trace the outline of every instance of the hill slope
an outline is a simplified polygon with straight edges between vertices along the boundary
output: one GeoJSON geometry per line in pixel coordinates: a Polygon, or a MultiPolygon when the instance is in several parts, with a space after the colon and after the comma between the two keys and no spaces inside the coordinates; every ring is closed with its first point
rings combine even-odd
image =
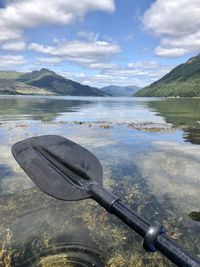
{"type": "Polygon", "coordinates": [[[39,71],[35,71],[28,73],[25,74],[20,77],[19,77],[18,81],[23,82],[24,82],[28,85],[49,90],[49,91],[58,95],[62,95],[81,96],[103,96],[107,95],[106,93],[102,92],[96,88],[81,84],[65,78],[59,75],[52,71],[43,68],[39,71]]]}
{"type": "Polygon", "coordinates": [[[14,71],[0,71],[0,79],[3,79],[14,80],[18,78],[22,75],[22,73],[14,71]]]}
{"type": "Polygon", "coordinates": [[[135,86],[127,86],[123,87],[119,86],[111,85],[109,86],[108,86],[101,88],[102,91],[109,94],[113,96],[131,96],[140,89],[139,87],[135,86]]]}
{"type": "Polygon", "coordinates": [[[65,78],[59,75],[52,71],[43,68],[43,69],[23,74],[10,74],[6,76],[4,72],[0,77],[0,94],[27,94],[56,95],[60,95],[83,96],[106,96],[107,94],[101,91],[96,88],[81,84],[65,78]],[[15,78],[8,78],[10,76],[15,78]],[[2,79],[1,77],[6,77],[2,79]]]}
{"type": "Polygon", "coordinates": [[[0,79],[0,95],[53,95],[55,94],[51,92],[46,89],[40,88],[25,84],[21,82],[17,82],[3,79],[0,79]]]}
{"type": "Polygon", "coordinates": [[[200,54],[195,57],[191,58],[185,63],[178,66],[159,80],[137,92],[134,96],[151,96],[166,97],[170,96],[191,97],[195,97],[200,96],[200,54]]]}

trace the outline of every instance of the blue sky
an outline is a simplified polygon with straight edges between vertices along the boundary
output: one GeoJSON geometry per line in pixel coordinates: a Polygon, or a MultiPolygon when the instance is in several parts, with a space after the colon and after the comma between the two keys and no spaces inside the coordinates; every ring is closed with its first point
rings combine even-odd
{"type": "Polygon", "coordinates": [[[177,65],[184,62],[189,58],[199,53],[200,47],[200,6],[197,0],[123,0],[85,0],[77,1],[61,0],[0,0],[0,70],[7,70],[30,71],[44,67],[55,71],[70,79],[86,84],[99,87],[111,84],[120,85],[132,85],[145,86],[160,78],[177,65]]]}

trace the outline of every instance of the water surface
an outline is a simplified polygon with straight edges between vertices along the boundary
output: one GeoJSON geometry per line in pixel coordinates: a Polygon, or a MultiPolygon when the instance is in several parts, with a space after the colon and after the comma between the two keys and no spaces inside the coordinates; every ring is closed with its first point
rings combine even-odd
{"type": "Polygon", "coordinates": [[[200,193],[200,150],[199,146],[200,138],[200,99],[123,98],[61,97],[16,97],[0,96],[0,249],[0,265],[5,266],[105,266],[111,267],[136,266],[174,266],[158,254],[147,254],[142,250],[141,239],[116,218],[109,214],[91,200],[87,200],[80,202],[64,202],[56,200],[42,193],[21,170],[11,155],[11,147],[15,142],[31,136],[47,134],[59,134],[76,142],[93,152],[101,161],[104,172],[104,184],[135,210],[153,222],[157,221],[165,225],[170,235],[184,244],[187,249],[196,256],[200,256],[200,242],[199,238],[200,222],[192,221],[188,214],[193,211],[199,211],[200,193]]]}

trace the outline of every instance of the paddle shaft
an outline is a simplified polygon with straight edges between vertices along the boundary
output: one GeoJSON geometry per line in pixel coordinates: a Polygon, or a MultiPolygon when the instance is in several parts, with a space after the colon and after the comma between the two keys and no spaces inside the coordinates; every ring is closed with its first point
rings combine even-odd
{"type": "Polygon", "coordinates": [[[89,189],[93,199],[106,209],[109,212],[114,214],[126,224],[144,238],[144,246],[147,251],[151,251],[153,252],[157,250],[164,254],[167,258],[178,266],[183,267],[200,267],[200,260],[194,258],[187,252],[178,244],[173,240],[169,238],[163,228],[156,225],[152,226],[150,222],[143,218],[131,209],[121,202],[121,200],[103,188],[95,184],[90,186],[90,189],[89,189]]]}

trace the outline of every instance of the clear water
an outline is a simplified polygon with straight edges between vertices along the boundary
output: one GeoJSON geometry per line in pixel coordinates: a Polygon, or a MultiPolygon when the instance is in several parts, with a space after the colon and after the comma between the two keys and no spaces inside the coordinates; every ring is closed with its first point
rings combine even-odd
{"type": "Polygon", "coordinates": [[[135,210],[149,220],[163,223],[171,236],[179,241],[193,254],[200,257],[200,223],[191,219],[188,214],[194,211],[199,212],[200,192],[200,99],[118,98],[54,97],[16,97],[0,96],[0,266],[101,266],[111,267],[138,266],[174,266],[158,254],[153,254],[144,253],[141,244],[142,240],[122,223],[104,210],[92,200],[87,200],[80,202],[62,202],[49,197],[40,191],[22,171],[11,155],[11,147],[15,142],[35,135],[52,134],[58,134],[66,137],[82,145],[94,153],[101,161],[104,171],[104,184],[135,210]]]}

